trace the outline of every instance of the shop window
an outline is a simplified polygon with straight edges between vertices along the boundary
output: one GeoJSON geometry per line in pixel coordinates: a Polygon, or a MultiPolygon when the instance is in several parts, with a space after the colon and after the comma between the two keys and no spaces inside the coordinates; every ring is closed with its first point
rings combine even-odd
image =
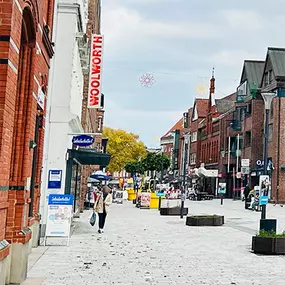
{"type": "Polygon", "coordinates": [[[196,142],[197,140],[197,132],[193,132],[191,136],[191,142],[196,142]]]}

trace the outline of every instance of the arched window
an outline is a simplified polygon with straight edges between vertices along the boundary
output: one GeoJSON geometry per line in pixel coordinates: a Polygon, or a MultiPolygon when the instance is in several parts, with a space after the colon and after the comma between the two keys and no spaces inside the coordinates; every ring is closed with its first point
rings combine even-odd
{"type": "Polygon", "coordinates": [[[26,142],[26,138],[28,122],[28,112],[30,103],[29,99],[32,94],[34,67],[34,60],[36,37],[35,23],[30,9],[26,7],[23,11],[22,19],[21,40],[19,56],[18,75],[17,81],[16,104],[14,123],[13,143],[12,160],[14,167],[11,167],[10,178],[13,182],[17,182],[18,179],[22,180],[22,178],[26,175],[25,171],[27,171],[23,164],[25,164],[24,153],[29,151],[29,145],[25,144],[19,144],[19,141],[26,142]]]}

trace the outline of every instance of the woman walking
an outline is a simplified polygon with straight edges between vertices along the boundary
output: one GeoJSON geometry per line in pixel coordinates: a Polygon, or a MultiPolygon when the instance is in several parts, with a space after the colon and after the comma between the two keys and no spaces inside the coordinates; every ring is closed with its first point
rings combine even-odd
{"type": "Polygon", "coordinates": [[[103,189],[102,193],[98,195],[96,201],[94,205],[94,211],[98,213],[99,219],[99,228],[98,233],[103,233],[103,231],[107,214],[109,210],[109,208],[112,203],[112,199],[111,190],[108,186],[104,186],[103,189]]]}

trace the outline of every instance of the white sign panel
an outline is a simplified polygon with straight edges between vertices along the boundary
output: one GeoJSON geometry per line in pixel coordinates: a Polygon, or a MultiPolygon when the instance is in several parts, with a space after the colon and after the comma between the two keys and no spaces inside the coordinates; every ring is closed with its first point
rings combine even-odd
{"type": "Polygon", "coordinates": [[[89,86],[88,93],[88,102],[87,107],[90,108],[97,108],[97,109],[101,108],[101,93],[102,77],[103,55],[103,39],[104,41],[103,35],[95,34],[93,34],[91,39],[91,43],[90,66],[89,86]]]}
{"type": "Polygon", "coordinates": [[[249,167],[250,165],[250,160],[248,159],[241,159],[241,166],[244,167],[249,167]]]}
{"type": "Polygon", "coordinates": [[[46,231],[46,237],[69,237],[70,231],[71,221],[72,215],[73,197],[72,195],[50,194],[48,201],[48,215],[46,231]]]}
{"type": "Polygon", "coordinates": [[[40,86],[39,85],[38,92],[36,100],[37,98],[37,102],[41,109],[44,110],[45,100],[45,95],[42,90],[40,86]]]}

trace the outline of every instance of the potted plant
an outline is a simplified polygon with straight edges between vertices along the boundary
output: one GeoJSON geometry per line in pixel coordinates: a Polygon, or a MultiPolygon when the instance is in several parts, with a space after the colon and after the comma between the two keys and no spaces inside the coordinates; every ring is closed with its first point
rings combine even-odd
{"type": "Polygon", "coordinates": [[[222,226],[224,223],[224,216],[216,215],[197,215],[195,216],[188,216],[186,220],[186,225],[189,226],[222,226]]]}
{"type": "Polygon", "coordinates": [[[258,234],[257,235],[252,237],[252,251],[255,253],[271,255],[278,255],[285,254],[285,232],[278,234],[274,231],[270,231],[260,230],[258,234]]]}
{"type": "MultiPolygon", "coordinates": [[[[160,215],[167,216],[165,215],[172,216],[180,216],[181,206],[178,201],[177,204],[177,205],[173,207],[170,207],[169,200],[167,200],[167,202],[166,207],[161,207],[160,210],[160,215]]],[[[188,208],[184,207],[183,210],[183,214],[185,217],[188,213],[188,208]]]]}

